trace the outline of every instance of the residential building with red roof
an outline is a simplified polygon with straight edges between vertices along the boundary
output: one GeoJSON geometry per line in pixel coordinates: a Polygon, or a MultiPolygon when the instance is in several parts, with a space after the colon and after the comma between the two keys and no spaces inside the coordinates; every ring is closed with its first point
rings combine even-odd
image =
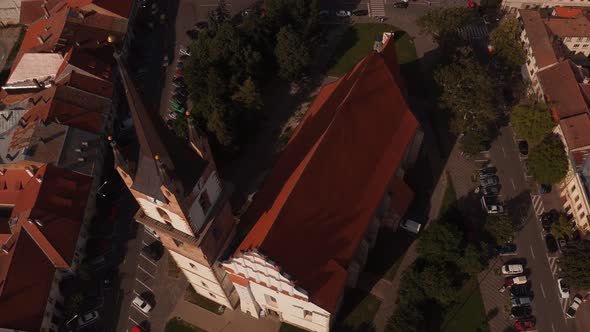
{"type": "Polygon", "coordinates": [[[550,17],[544,20],[547,27],[553,36],[558,39],[560,43],[564,48],[570,58],[578,57],[582,60],[587,59],[590,54],[590,20],[584,15],[579,15],[568,18],[558,18],[550,17]]]}
{"type": "MultiPolygon", "coordinates": [[[[560,7],[560,6],[583,7],[589,7],[590,4],[583,0],[573,0],[566,2],[559,0],[502,0],[502,6],[504,10],[510,13],[514,13],[521,9],[538,8],[568,8],[566,7],[560,7]]],[[[564,13],[566,10],[561,9],[559,13],[564,13]]]]}
{"type": "Polygon", "coordinates": [[[409,109],[399,86],[397,73],[399,69],[394,43],[386,38],[382,51],[373,51],[358,63],[354,69],[333,83],[324,86],[294,133],[287,146],[241,221],[252,226],[233,255],[223,263],[223,268],[229,273],[239,295],[241,310],[257,318],[268,315],[311,331],[328,331],[347,287],[354,287],[381,226],[397,226],[413,198],[413,192],[403,180],[404,168],[411,163],[412,150],[419,149],[422,136],[416,119],[409,109]]]}
{"type": "Polygon", "coordinates": [[[551,15],[555,17],[564,18],[573,18],[579,15],[584,13],[584,9],[582,8],[570,7],[564,7],[558,6],[560,7],[554,7],[552,12],[551,15]]]}
{"type": "Polygon", "coordinates": [[[85,224],[91,216],[90,210],[93,205],[91,192],[93,181],[91,177],[50,165],[35,167],[22,163],[11,165],[7,168],[0,168],[0,201],[2,216],[8,216],[0,220],[0,313],[0,329],[27,331],[57,330],[58,325],[61,320],[64,300],[60,290],[60,283],[63,278],[75,272],[82,259],[82,249],[86,240],[85,224]]]}
{"type": "Polygon", "coordinates": [[[102,16],[107,16],[116,19],[122,19],[126,21],[130,17],[133,5],[133,0],[15,0],[15,2],[22,2],[19,7],[20,23],[28,25],[34,23],[43,18],[50,15],[52,10],[58,5],[64,3],[73,8],[77,8],[88,13],[96,13],[102,16]]]}

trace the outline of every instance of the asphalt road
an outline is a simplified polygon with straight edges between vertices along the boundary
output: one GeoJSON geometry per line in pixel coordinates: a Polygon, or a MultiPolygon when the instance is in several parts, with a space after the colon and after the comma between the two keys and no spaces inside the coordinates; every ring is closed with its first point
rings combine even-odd
{"type": "Polygon", "coordinates": [[[565,320],[564,311],[569,304],[569,300],[562,300],[558,295],[555,258],[548,255],[542,233],[542,229],[532,204],[529,190],[531,183],[525,177],[513,133],[511,127],[504,127],[490,150],[492,163],[497,167],[502,187],[501,191],[502,197],[508,209],[514,214],[516,219],[522,222],[522,228],[516,233],[515,242],[518,247],[518,257],[526,259],[526,270],[531,281],[534,298],[532,308],[537,320],[537,330],[541,332],[559,332],[576,331],[574,322],[570,319],[565,320]]]}

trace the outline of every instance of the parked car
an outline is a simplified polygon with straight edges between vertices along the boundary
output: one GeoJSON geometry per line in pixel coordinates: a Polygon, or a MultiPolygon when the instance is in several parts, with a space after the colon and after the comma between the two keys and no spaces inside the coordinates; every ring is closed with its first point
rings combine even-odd
{"type": "Polygon", "coordinates": [[[498,185],[493,186],[483,187],[481,190],[482,194],[486,196],[496,196],[498,195],[500,190],[500,186],[498,185]]]}
{"type": "Polygon", "coordinates": [[[496,251],[498,255],[503,256],[516,255],[516,251],[517,247],[516,245],[511,243],[505,246],[496,248],[496,251]]]}
{"type": "Polygon", "coordinates": [[[100,317],[98,311],[94,310],[96,311],[89,312],[79,317],[78,318],[77,323],[78,321],[78,327],[83,327],[91,324],[96,322],[99,318],[100,317]]]}
{"type": "Polygon", "coordinates": [[[173,96],[172,100],[178,104],[180,104],[182,105],[186,103],[186,97],[180,96],[181,95],[177,95],[173,96]]]}
{"type": "Polygon", "coordinates": [[[186,90],[187,89],[184,89],[179,87],[177,88],[176,88],[174,93],[178,95],[185,96],[185,98],[188,94],[186,90]]]}
{"type": "Polygon", "coordinates": [[[515,277],[506,277],[505,280],[504,284],[506,287],[510,287],[514,285],[523,285],[527,283],[528,281],[526,277],[527,276],[519,276],[515,277]]]}
{"type": "Polygon", "coordinates": [[[170,63],[170,61],[168,55],[165,55],[163,58],[162,62],[162,66],[165,67],[167,67],[170,63]]]}
{"type": "Polygon", "coordinates": [[[157,261],[163,256],[164,252],[164,248],[161,242],[157,241],[155,241],[150,244],[142,248],[142,252],[150,258],[155,261],[157,261]]]}
{"type": "Polygon", "coordinates": [[[531,317],[532,311],[531,307],[529,306],[518,306],[516,307],[512,307],[511,311],[510,318],[515,319],[526,318],[531,317]]]}
{"type": "Polygon", "coordinates": [[[531,297],[516,297],[511,299],[511,304],[513,307],[518,306],[530,306],[532,302],[530,298],[531,297]]]}
{"type": "Polygon", "coordinates": [[[200,21],[202,22],[197,22],[194,26],[195,29],[200,30],[207,28],[208,28],[208,22],[206,21],[200,21]]]}
{"type": "Polygon", "coordinates": [[[554,236],[550,234],[546,234],[548,235],[545,235],[545,241],[547,249],[549,253],[554,253],[558,251],[558,245],[556,240],[554,236]]]}
{"type": "Polygon", "coordinates": [[[569,286],[568,286],[563,278],[559,278],[557,281],[559,293],[561,298],[569,298],[570,296],[569,290],[569,286]]]}
{"type": "Polygon", "coordinates": [[[530,331],[535,329],[535,320],[533,319],[528,319],[526,320],[520,320],[514,323],[514,328],[518,331],[530,331]]]}
{"type": "Polygon", "coordinates": [[[407,8],[409,4],[407,4],[409,3],[405,1],[401,1],[399,2],[395,2],[393,5],[394,8],[407,8]]]}
{"type": "Polygon", "coordinates": [[[330,14],[328,10],[320,10],[318,13],[319,17],[322,18],[326,18],[330,16],[330,14]]]}
{"type": "Polygon", "coordinates": [[[491,166],[487,166],[483,168],[482,167],[479,171],[479,174],[480,178],[484,178],[486,177],[495,175],[497,170],[496,169],[495,167],[491,166]]]}
{"type": "Polygon", "coordinates": [[[572,303],[566,311],[566,316],[570,318],[574,318],[578,309],[580,306],[582,302],[582,298],[580,295],[576,295],[573,299],[573,301],[572,303]]]}
{"type": "Polygon", "coordinates": [[[522,140],[518,142],[518,147],[519,151],[522,156],[526,156],[528,155],[529,149],[528,143],[526,140],[522,140]]]}
{"type": "Polygon", "coordinates": [[[149,313],[152,309],[151,305],[144,299],[139,296],[136,296],[132,303],[135,306],[140,310],[145,313],[149,313]]]}
{"type": "Polygon", "coordinates": [[[551,225],[551,224],[557,220],[558,216],[558,215],[557,211],[553,210],[551,210],[551,211],[543,213],[540,217],[540,221],[543,228],[546,233],[550,233],[551,225]]]}
{"type": "Polygon", "coordinates": [[[368,10],[356,10],[352,12],[352,15],[357,16],[367,16],[368,14],[368,10]]]}
{"type": "Polygon", "coordinates": [[[407,219],[400,223],[400,227],[406,230],[415,234],[417,235],[421,228],[421,224],[412,220],[408,219],[407,219]]]}
{"type": "Polygon", "coordinates": [[[168,113],[168,117],[173,120],[177,119],[177,112],[175,111],[171,111],[168,113]]]}
{"type": "Polygon", "coordinates": [[[552,186],[548,184],[541,184],[540,187],[540,194],[543,194],[550,193],[552,189],[552,186]]]}
{"type": "Polygon", "coordinates": [[[530,297],[531,295],[531,290],[529,284],[527,283],[528,284],[514,285],[510,288],[510,294],[511,298],[518,297],[530,297]]]}
{"type": "Polygon", "coordinates": [[[521,274],[524,272],[524,268],[523,265],[519,264],[507,264],[502,266],[502,273],[506,275],[512,275],[521,274]]]}
{"type": "Polygon", "coordinates": [[[559,238],[558,240],[559,248],[562,249],[566,247],[567,246],[567,242],[566,239],[562,238],[559,238]]]}
{"type": "Polygon", "coordinates": [[[482,208],[489,214],[499,214],[504,212],[504,210],[503,206],[492,197],[488,196],[482,196],[481,199],[482,208]]]}
{"type": "Polygon", "coordinates": [[[493,175],[492,176],[488,176],[484,178],[480,178],[480,185],[483,187],[499,185],[499,180],[497,176],[493,175]]]}
{"type": "Polygon", "coordinates": [[[349,11],[343,10],[339,10],[337,11],[336,11],[335,15],[339,17],[349,17],[351,16],[351,12],[349,11]]]}
{"type": "Polygon", "coordinates": [[[179,52],[180,55],[184,55],[189,56],[191,55],[190,48],[186,47],[186,48],[181,46],[179,52]]]}

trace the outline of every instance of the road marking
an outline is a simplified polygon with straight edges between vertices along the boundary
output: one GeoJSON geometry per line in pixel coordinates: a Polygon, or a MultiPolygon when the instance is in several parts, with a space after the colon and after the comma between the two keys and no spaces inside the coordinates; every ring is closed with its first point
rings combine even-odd
{"type": "Polygon", "coordinates": [[[142,239],[142,244],[146,246],[150,246],[143,240],[142,239]]]}
{"type": "Polygon", "coordinates": [[[133,292],[135,295],[139,295],[139,293],[135,290],[133,290],[133,292]]]}
{"type": "Polygon", "coordinates": [[[131,306],[136,309],[136,311],[140,313],[146,317],[149,318],[149,315],[145,313],[138,308],[134,305],[132,304],[131,306]]]}
{"type": "Polygon", "coordinates": [[[137,281],[149,290],[153,292],[154,291],[143,282],[137,278],[136,277],[136,281],[137,281]]]}
{"type": "Polygon", "coordinates": [[[138,264],[138,268],[140,269],[151,277],[155,279],[155,276],[151,274],[144,269],[140,266],[138,264]]]}
{"type": "Polygon", "coordinates": [[[505,150],[502,144],[501,146],[502,150],[505,158],[506,157],[507,157],[505,150]]]}
{"type": "Polygon", "coordinates": [[[147,260],[148,262],[155,266],[157,266],[157,264],[153,262],[147,257],[141,253],[140,252],[140,256],[147,260]]]}
{"type": "Polygon", "coordinates": [[[132,316],[130,316],[128,317],[130,321],[132,321],[135,325],[139,325],[139,323],[135,321],[135,320],[130,317],[132,316]]]}
{"type": "Polygon", "coordinates": [[[516,188],[513,178],[510,178],[510,180],[514,190],[516,190],[516,188]]]}
{"type": "Polygon", "coordinates": [[[552,323],[551,327],[552,325],[552,331],[555,332],[554,324],[552,323]]]}
{"type": "Polygon", "coordinates": [[[530,249],[533,259],[536,259],[533,251],[532,245],[531,244],[530,249]]]}
{"type": "Polygon", "coordinates": [[[544,298],[546,298],[546,296],[544,288],[541,282],[540,284],[541,290],[544,298]]]}

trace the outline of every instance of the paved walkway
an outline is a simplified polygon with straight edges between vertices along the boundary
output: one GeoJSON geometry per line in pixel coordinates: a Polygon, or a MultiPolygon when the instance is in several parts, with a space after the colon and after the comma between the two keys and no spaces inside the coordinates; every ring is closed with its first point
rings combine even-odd
{"type": "Polygon", "coordinates": [[[208,332],[216,332],[220,331],[227,332],[246,332],[250,331],[263,332],[275,332],[279,331],[281,323],[277,320],[265,319],[255,319],[239,310],[231,310],[227,309],[222,315],[218,315],[182,299],[177,303],[177,305],[169,318],[179,317],[183,320],[208,332]]]}

